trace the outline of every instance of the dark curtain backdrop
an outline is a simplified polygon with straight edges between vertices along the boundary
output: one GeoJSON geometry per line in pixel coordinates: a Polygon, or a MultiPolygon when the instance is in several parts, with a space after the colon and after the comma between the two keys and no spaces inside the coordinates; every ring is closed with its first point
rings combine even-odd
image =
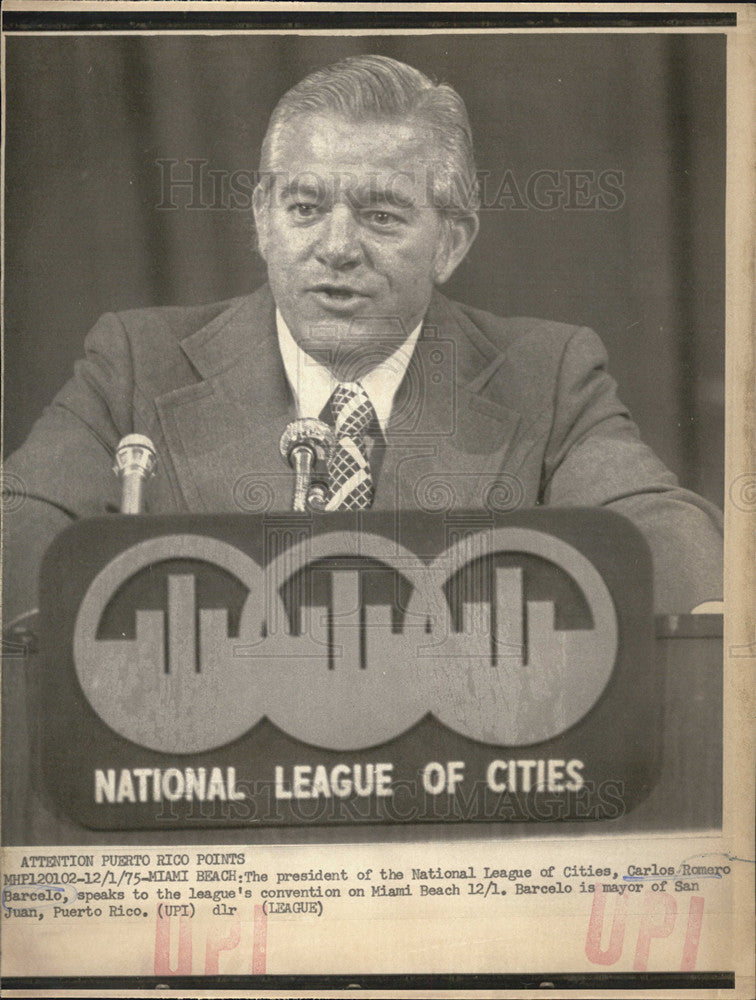
{"type": "Polygon", "coordinates": [[[5,361],[5,451],[18,447],[42,407],[67,378],[86,332],[101,312],[151,305],[200,303],[247,293],[265,280],[264,264],[255,254],[249,192],[268,115],[279,96],[310,69],[349,54],[376,51],[404,60],[457,88],[469,108],[487,200],[477,243],[446,289],[453,297],[500,314],[532,315],[590,325],[599,332],[609,351],[611,369],[644,437],[687,485],[721,504],[723,471],[725,56],[724,35],[538,34],[427,36],[199,36],[7,37],[5,361]],[[568,171],[622,171],[622,194],[615,209],[565,205],[568,171]],[[534,193],[542,205],[562,192],[560,206],[541,209],[528,198],[527,181],[537,171],[555,171],[534,193]],[[204,160],[202,191],[175,188],[166,199],[165,181],[198,173],[204,160]]]}

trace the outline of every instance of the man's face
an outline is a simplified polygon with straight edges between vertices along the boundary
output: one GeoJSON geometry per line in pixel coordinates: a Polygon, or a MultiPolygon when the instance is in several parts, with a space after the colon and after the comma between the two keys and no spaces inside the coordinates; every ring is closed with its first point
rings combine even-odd
{"type": "Polygon", "coordinates": [[[280,137],[270,191],[256,193],[255,216],[261,253],[266,261],[274,299],[296,340],[306,350],[364,343],[372,348],[406,338],[424,317],[434,285],[447,279],[466,252],[476,232],[475,218],[454,222],[442,216],[429,201],[428,176],[433,167],[433,151],[426,130],[400,122],[356,124],[336,116],[302,115],[287,123],[280,137]]]}

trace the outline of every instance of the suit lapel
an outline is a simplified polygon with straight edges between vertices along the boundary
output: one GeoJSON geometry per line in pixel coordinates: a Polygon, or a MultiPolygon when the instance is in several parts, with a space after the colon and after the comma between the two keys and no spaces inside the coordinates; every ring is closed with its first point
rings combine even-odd
{"type": "Polygon", "coordinates": [[[296,415],[280,357],[275,329],[275,308],[267,285],[253,295],[241,300],[206,326],[182,341],[181,347],[203,380],[161,396],[156,403],[179,483],[189,509],[203,511],[286,509],[290,505],[291,477],[279,453],[280,432],[296,415]]]}
{"type": "Polygon", "coordinates": [[[504,355],[486,339],[466,316],[437,292],[431,303],[416,350],[396,399],[389,427],[386,455],[376,494],[375,508],[442,510],[485,507],[492,491],[501,483],[501,475],[521,414],[484,396],[485,387],[504,361],[504,355]]]}

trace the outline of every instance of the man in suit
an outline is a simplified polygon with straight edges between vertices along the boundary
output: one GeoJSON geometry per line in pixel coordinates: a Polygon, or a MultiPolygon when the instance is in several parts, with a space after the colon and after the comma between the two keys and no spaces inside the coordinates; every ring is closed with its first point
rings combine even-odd
{"type": "Polygon", "coordinates": [[[141,432],[154,440],[161,467],[148,495],[150,512],[291,509],[291,475],[278,455],[280,432],[296,417],[324,418],[334,425],[337,443],[327,469],[330,509],[512,509],[537,505],[609,507],[635,521],[652,548],[657,610],[680,612],[721,595],[721,521],[715,508],[685,489],[642,442],[605,369],[606,355],[598,338],[589,330],[529,319],[506,320],[451,302],[438,291],[467,253],[477,233],[477,194],[470,128],[462,100],[449,86],[436,85],[410,66],[379,56],[361,56],[315,72],[286,94],[274,111],[263,145],[260,182],[255,193],[255,222],[270,283],[249,297],[202,308],[144,310],[104,317],[87,336],[85,359],[6,467],[7,485],[18,484],[19,500],[6,515],[6,621],[34,606],[38,565],[50,540],[74,518],[102,514],[118,506],[118,485],[112,473],[113,452],[122,435],[141,432]]]}

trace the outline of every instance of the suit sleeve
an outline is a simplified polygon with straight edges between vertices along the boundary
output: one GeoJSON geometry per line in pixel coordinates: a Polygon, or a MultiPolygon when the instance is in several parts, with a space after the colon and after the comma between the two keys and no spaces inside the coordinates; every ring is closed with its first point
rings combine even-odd
{"type": "Polygon", "coordinates": [[[3,585],[3,626],[36,607],[39,566],[46,549],[54,537],[76,518],[100,515],[119,506],[119,488],[112,470],[114,451],[120,438],[132,431],[134,396],[132,364],[128,339],[119,317],[109,314],[102,317],[86,337],[84,358],[76,363],[73,376],[38,419],[24,445],[4,462],[3,585]]]}
{"type": "Polygon", "coordinates": [[[703,601],[721,599],[723,586],[723,543],[721,514],[711,503],[680,487],[676,478],[642,441],[627,411],[617,397],[615,381],[606,373],[607,355],[599,338],[585,327],[573,334],[566,346],[559,373],[554,410],[554,420],[545,456],[544,503],[554,506],[604,506],[629,518],[640,530],[650,546],[654,570],[655,606],[658,613],[684,613],[703,601]]]}

